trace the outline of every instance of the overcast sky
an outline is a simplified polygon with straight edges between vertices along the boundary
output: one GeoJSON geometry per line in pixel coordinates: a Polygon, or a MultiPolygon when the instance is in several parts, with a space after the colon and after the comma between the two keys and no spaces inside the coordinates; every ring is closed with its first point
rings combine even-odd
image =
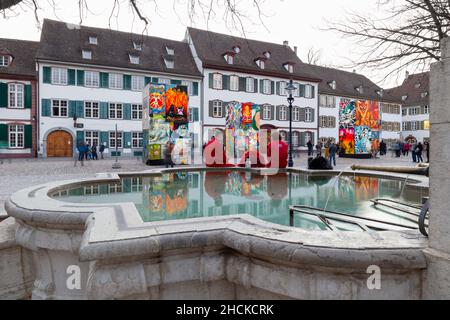
{"type": "MultiPolygon", "coordinates": [[[[288,40],[291,46],[299,46],[299,57],[306,62],[306,54],[311,47],[321,51],[321,63],[342,68],[350,65],[350,59],[355,59],[359,56],[357,48],[351,41],[342,39],[339,34],[322,30],[326,25],[327,20],[340,20],[349,12],[354,11],[376,15],[381,15],[375,0],[317,0],[311,1],[289,0],[265,0],[261,8],[265,16],[261,18],[264,24],[259,21],[256,11],[251,5],[252,0],[240,0],[241,8],[246,11],[255,23],[245,22],[245,31],[248,38],[278,43],[288,40]]],[[[241,36],[240,32],[225,24],[222,10],[217,8],[215,17],[210,20],[207,27],[206,20],[200,14],[192,20],[188,17],[186,5],[188,0],[156,0],[158,7],[156,11],[150,0],[140,0],[151,21],[147,34],[176,40],[183,40],[187,26],[191,26],[234,35],[241,36]]],[[[122,31],[142,33],[144,26],[134,15],[126,0],[119,0],[121,4],[118,18],[110,18],[114,0],[88,0],[89,11],[83,18],[83,25],[97,27],[108,28],[111,21],[111,28],[122,31]]],[[[16,10],[16,16],[6,18],[0,17],[0,37],[33,40],[39,40],[40,32],[37,26],[33,10],[26,8],[16,10]]],[[[74,23],[80,23],[80,18],[77,0],[53,0],[58,5],[54,10],[50,4],[51,0],[38,0],[41,9],[38,13],[39,19],[48,18],[74,23]]],[[[357,70],[384,87],[396,86],[403,78],[392,78],[382,84],[379,80],[383,77],[383,72],[371,72],[367,70],[357,70]]]]}

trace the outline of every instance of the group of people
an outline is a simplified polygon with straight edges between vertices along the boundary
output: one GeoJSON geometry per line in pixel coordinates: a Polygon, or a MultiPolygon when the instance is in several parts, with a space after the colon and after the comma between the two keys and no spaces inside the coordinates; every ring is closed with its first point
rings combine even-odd
{"type": "Polygon", "coordinates": [[[95,143],[91,146],[83,141],[79,141],[77,148],[78,154],[78,161],[79,161],[83,164],[84,159],[85,160],[98,160],[98,155],[97,150],[99,150],[101,157],[101,159],[104,159],[103,152],[104,154],[105,147],[102,143],[98,149],[98,147],[95,143]]]}
{"type": "MultiPolygon", "coordinates": [[[[391,148],[392,152],[392,157],[396,157],[398,158],[402,156],[409,156],[410,151],[411,153],[413,162],[421,163],[419,162],[425,162],[423,158],[423,153],[425,152],[427,160],[426,162],[429,163],[429,157],[430,143],[427,141],[422,144],[421,142],[411,144],[407,141],[404,142],[400,140],[393,144],[391,148]]],[[[387,145],[382,140],[381,144],[387,145]]],[[[384,156],[386,153],[384,151],[384,156]]]]}
{"type": "MultiPolygon", "coordinates": [[[[322,142],[318,142],[318,143],[315,147],[316,151],[316,155],[317,157],[322,156],[322,150],[323,148],[325,152],[324,157],[334,166],[336,166],[336,155],[339,151],[339,146],[334,142],[330,140],[329,139],[323,147],[322,142]]],[[[308,150],[308,157],[310,157],[314,156],[314,148],[313,144],[311,140],[309,140],[307,144],[308,150]]]]}

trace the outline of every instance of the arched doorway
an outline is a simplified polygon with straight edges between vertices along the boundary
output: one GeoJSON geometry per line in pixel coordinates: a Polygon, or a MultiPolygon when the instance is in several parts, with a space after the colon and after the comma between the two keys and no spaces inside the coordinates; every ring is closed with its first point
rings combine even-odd
{"type": "Polygon", "coordinates": [[[72,138],[71,134],[65,131],[61,130],[57,130],[49,134],[47,138],[47,157],[72,157],[73,153],[73,145],[72,138]]]}

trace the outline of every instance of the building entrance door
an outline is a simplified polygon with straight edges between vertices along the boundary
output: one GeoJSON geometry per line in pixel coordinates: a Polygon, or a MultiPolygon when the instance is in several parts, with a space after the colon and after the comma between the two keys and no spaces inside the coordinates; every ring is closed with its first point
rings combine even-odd
{"type": "Polygon", "coordinates": [[[72,137],[68,132],[60,130],[52,132],[48,137],[47,142],[47,157],[72,157],[73,154],[72,137]]]}

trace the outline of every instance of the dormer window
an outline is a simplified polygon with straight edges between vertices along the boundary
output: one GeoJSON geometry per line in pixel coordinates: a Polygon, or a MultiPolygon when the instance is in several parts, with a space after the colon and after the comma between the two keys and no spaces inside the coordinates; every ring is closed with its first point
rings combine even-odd
{"type": "Polygon", "coordinates": [[[142,51],[142,43],[135,41],[133,41],[133,47],[135,50],[142,51]]]}
{"type": "Polygon", "coordinates": [[[10,56],[8,55],[3,55],[1,56],[0,57],[0,67],[8,67],[12,60],[10,56]]]}
{"type": "Polygon", "coordinates": [[[91,60],[92,58],[92,51],[88,50],[82,50],[82,58],[85,59],[91,60]]]}
{"type": "Polygon", "coordinates": [[[231,65],[234,64],[234,55],[233,55],[229,53],[224,55],[224,59],[225,59],[227,63],[231,65]]]}
{"type": "Polygon", "coordinates": [[[240,53],[241,50],[239,46],[235,46],[234,48],[233,46],[233,50],[236,54],[240,53]]]}
{"type": "Polygon", "coordinates": [[[96,36],[90,36],[89,39],[89,43],[95,45],[99,44],[98,43],[98,40],[96,36]]]}
{"type": "Polygon", "coordinates": [[[402,101],[406,101],[408,97],[409,96],[406,95],[402,96],[402,101]]]}
{"type": "Polygon", "coordinates": [[[357,90],[361,95],[363,92],[363,86],[361,85],[355,88],[355,90],[357,90]]]}
{"type": "Polygon", "coordinates": [[[328,83],[329,86],[334,90],[336,90],[337,84],[335,80],[333,80],[333,81],[328,83]]]}
{"type": "Polygon", "coordinates": [[[383,97],[384,90],[382,89],[378,90],[375,92],[379,95],[377,96],[383,97]]]}
{"type": "Polygon", "coordinates": [[[166,67],[166,68],[171,69],[175,68],[174,67],[174,61],[175,60],[169,59],[164,58],[165,63],[166,67]]]}
{"type": "Polygon", "coordinates": [[[167,54],[171,56],[175,55],[174,54],[174,49],[169,47],[166,47],[167,54]]]}
{"type": "Polygon", "coordinates": [[[257,58],[256,63],[260,69],[265,69],[265,61],[262,59],[258,59],[257,58]]]}
{"type": "Polygon", "coordinates": [[[265,51],[267,52],[264,52],[264,58],[265,56],[268,60],[271,56],[271,53],[269,51],[265,51]]]}
{"type": "Polygon", "coordinates": [[[421,95],[422,98],[424,98],[428,96],[428,92],[422,92],[421,95]]]}
{"type": "Polygon", "coordinates": [[[294,68],[293,64],[289,63],[285,63],[287,64],[284,64],[284,67],[289,73],[293,73],[294,72],[294,68]]]}
{"type": "Polygon", "coordinates": [[[135,55],[129,55],[130,63],[133,64],[139,64],[140,58],[139,60],[139,56],[135,55]]]}
{"type": "Polygon", "coordinates": [[[420,88],[421,86],[421,82],[420,84],[419,82],[415,84],[415,88],[420,88]]]}

